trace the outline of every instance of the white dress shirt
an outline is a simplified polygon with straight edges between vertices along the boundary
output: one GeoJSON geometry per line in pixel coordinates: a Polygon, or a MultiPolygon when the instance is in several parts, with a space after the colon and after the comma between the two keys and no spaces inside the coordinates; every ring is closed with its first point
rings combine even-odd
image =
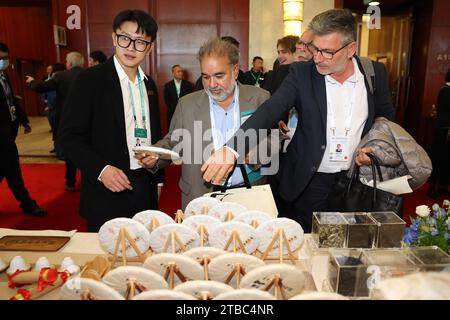
{"type": "Polygon", "coordinates": [[[354,74],[351,76],[342,84],[330,76],[325,76],[327,103],[327,142],[326,147],[322,161],[317,172],[328,173],[335,173],[344,170],[348,170],[351,164],[353,154],[360,141],[363,130],[368,117],[368,112],[367,91],[365,86],[364,77],[359,68],[355,58],[352,59],[354,67],[354,74]],[[345,128],[347,123],[350,123],[349,131],[347,135],[349,138],[349,158],[346,162],[338,161],[330,161],[329,156],[332,136],[345,136],[345,128]],[[330,115],[334,116],[335,129],[334,134],[331,125],[333,120],[330,115]],[[350,122],[348,122],[350,109],[352,109],[350,122]]]}
{"type": "Polygon", "coordinates": [[[180,97],[181,87],[181,82],[183,81],[174,79],[175,86],[178,99],[180,97]]]}
{"type": "MultiPolygon", "coordinates": [[[[134,153],[132,149],[136,144],[136,139],[134,135],[135,124],[132,107],[130,100],[130,96],[128,83],[130,83],[133,98],[135,105],[136,119],[138,128],[143,128],[142,119],[141,99],[137,75],[134,82],[131,82],[115,56],[114,57],[114,64],[119,77],[123,100],[125,121],[126,135],[130,161],[130,168],[131,170],[142,168],[142,166],[138,164],[138,160],[134,158],[134,153]]],[[[146,86],[145,88],[144,78],[147,78],[142,69],[138,66],[138,71],[142,80],[144,102],[145,106],[144,109],[146,121],[146,127],[148,135],[146,145],[151,146],[150,114],[149,113],[149,104],[146,86]]]]}

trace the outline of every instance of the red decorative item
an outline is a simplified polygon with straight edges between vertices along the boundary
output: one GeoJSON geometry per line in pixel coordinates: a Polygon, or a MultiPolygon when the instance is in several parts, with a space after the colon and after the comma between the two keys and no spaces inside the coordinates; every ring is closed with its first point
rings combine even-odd
{"type": "Polygon", "coordinates": [[[38,292],[42,291],[49,285],[54,285],[54,282],[57,280],[58,276],[58,271],[55,269],[47,268],[43,268],[40,273],[38,284],[38,292]]]}
{"type": "Polygon", "coordinates": [[[16,295],[10,298],[10,300],[31,300],[32,292],[28,290],[23,289],[19,289],[16,295]]]}

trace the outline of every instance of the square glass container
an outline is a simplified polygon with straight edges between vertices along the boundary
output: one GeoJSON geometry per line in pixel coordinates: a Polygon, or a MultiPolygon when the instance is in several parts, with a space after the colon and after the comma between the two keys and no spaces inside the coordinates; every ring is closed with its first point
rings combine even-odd
{"type": "Polygon", "coordinates": [[[345,244],[345,248],[372,248],[375,244],[376,237],[377,231],[377,225],[370,216],[366,213],[342,213],[342,214],[348,225],[347,228],[347,232],[345,244]]]}
{"type": "Polygon", "coordinates": [[[378,227],[375,243],[375,247],[380,248],[400,248],[404,233],[406,222],[393,212],[372,212],[368,215],[377,223],[378,227]]]}
{"type": "Polygon", "coordinates": [[[420,269],[420,271],[427,272],[439,272],[443,271],[450,272],[450,256],[446,253],[440,248],[436,246],[431,246],[427,247],[411,247],[404,250],[409,250],[410,254],[414,256],[416,264],[420,269]]]}
{"type": "Polygon", "coordinates": [[[340,212],[313,212],[312,233],[312,237],[319,248],[343,248],[345,244],[346,237],[347,231],[347,223],[340,212]]]}
{"type": "Polygon", "coordinates": [[[328,279],[331,289],[335,292],[344,296],[357,297],[367,297],[369,293],[367,285],[367,280],[369,276],[367,273],[367,266],[365,263],[364,253],[362,249],[330,249],[328,272],[328,279]]]}

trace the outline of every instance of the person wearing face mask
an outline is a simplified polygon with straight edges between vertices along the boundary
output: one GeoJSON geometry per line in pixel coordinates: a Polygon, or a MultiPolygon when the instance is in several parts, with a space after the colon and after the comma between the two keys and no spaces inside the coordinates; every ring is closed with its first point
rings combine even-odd
{"type": "Polygon", "coordinates": [[[148,170],[154,167],[158,157],[145,154],[135,155],[133,149],[138,145],[149,146],[160,139],[160,120],[157,98],[156,86],[151,78],[145,74],[140,65],[149,55],[153,49],[158,27],[154,19],[143,10],[126,10],[119,13],[113,20],[111,39],[116,53],[106,62],[82,71],[74,82],[64,107],[58,139],[62,146],[66,157],[72,160],[81,171],[82,177],[80,200],[80,214],[86,218],[89,231],[97,232],[106,221],[119,217],[132,218],[137,212],[158,208],[156,175],[148,170]]]}
{"type": "Polygon", "coordinates": [[[0,155],[0,182],[5,178],[10,189],[17,201],[20,202],[20,206],[24,214],[34,216],[43,216],[47,215],[47,211],[37,205],[36,201],[31,198],[24,184],[20,166],[18,150],[15,141],[18,131],[19,125],[24,126],[26,134],[31,132],[31,126],[25,113],[15,97],[13,93],[11,84],[5,72],[9,65],[9,49],[6,44],[0,42],[0,155]]]}
{"type": "MultiPolygon", "coordinates": [[[[276,177],[279,183],[278,193],[284,200],[293,204],[293,210],[279,214],[296,220],[301,224],[305,232],[311,232],[313,211],[330,211],[327,199],[338,178],[347,176],[350,166],[354,161],[358,165],[370,165],[371,161],[368,155],[374,153],[372,148],[357,148],[364,134],[369,132],[377,117],[384,117],[390,120],[394,118],[395,113],[388,84],[387,72],[383,64],[372,61],[367,61],[373,66],[374,78],[365,73],[361,60],[356,54],[356,22],[350,10],[334,9],[324,12],[313,18],[309,26],[314,35],[313,41],[307,46],[313,57],[312,61],[292,64],[287,76],[273,96],[261,106],[241,127],[242,131],[271,128],[294,106],[298,113],[297,128],[276,177]],[[342,152],[338,154],[334,152],[341,143],[342,152]]],[[[233,169],[235,162],[242,163],[245,155],[236,156],[230,149],[235,143],[236,137],[232,137],[228,143],[207,160],[202,168],[205,182],[219,183],[233,169]]]]}
{"type": "MultiPolygon", "coordinates": [[[[252,86],[240,84],[237,80],[239,69],[239,49],[234,45],[219,38],[213,38],[202,45],[198,53],[204,90],[194,92],[179,99],[174,115],[171,122],[169,132],[156,146],[168,149],[173,149],[179,144],[183,145],[187,144],[190,150],[183,149],[183,155],[182,173],[179,184],[182,194],[182,205],[183,211],[188,202],[213,190],[213,186],[203,181],[200,169],[204,153],[212,153],[213,149],[217,149],[231,137],[239,127],[258,107],[262,103],[269,98],[269,93],[263,89],[252,86]],[[195,139],[196,132],[200,133],[200,146],[195,139]],[[206,138],[209,131],[212,135],[212,141],[206,138]],[[177,138],[182,133],[181,141],[177,138]],[[190,135],[191,142],[187,141],[190,135]]],[[[229,182],[229,186],[237,186],[242,185],[244,181],[241,171],[236,169],[229,182]]],[[[260,177],[257,172],[247,167],[250,183],[256,183],[260,177]]],[[[158,169],[168,165],[168,161],[160,159],[157,164],[158,169]]]]}

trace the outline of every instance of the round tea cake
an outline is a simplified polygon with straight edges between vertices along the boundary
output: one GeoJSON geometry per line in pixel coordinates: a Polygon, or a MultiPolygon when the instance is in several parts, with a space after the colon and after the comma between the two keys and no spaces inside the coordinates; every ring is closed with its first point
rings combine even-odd
{"type": "MultiPolygon", "coordinates": [[[[134,220],[126,218],[116,218],[103,224],[98,233],[99,241],[102,247],[109,253],[114,254],[116,243],[120,235],[120,231],[122,228],[126,230],[131,238],[135,241],[137,246],[142,253],[146,252],[148,250],[150,243],[149,241],[150,237],[149,233],[145,226],[134,220]]],[[[125,239],[126,247],[126,257],[136,257],[137,255],[133,247],[129,244],[127,239],[125,239]]],[[[120,245],[117,255],[121,257],[123,254],[120,245]]]]}
{"type": "MultiPolygon", "coordinates": [[[[276,236],[279,230],[284,230],[286,238],[289,243],[290,249],[293,252],[298,249],[301,245],[303,241],[304,236],[304,232],[300,224],[293,220],[286,218],[277,218],[265,222],[260,225],[257,229],[258,235],[260,240],[258,250],[261,252],[265,252],[267,248],[272,241],[274,236],[276,236]]],[[[269,252],[269,256],[279,256],[279,241],[275,241],[272,248],[269,252]]],[[[288,254],[288,250],[283,240],[283,253],[284,255],[288,254]]]]}
{"type": "Polygon", "coordinates": [[[144,225],[150,232],[154,231],[152,225],[156,223],[155,229],[160,226],[168,224],[175,224],[175,222],[170,216],[163,212],[158,210],[147,210],[139,212],[135,215],[134,215],[132,219],[137,221],[144,225]]]}
{"type": "Polygon", "coordinates": [[[128,288],[128,282],[132,280],[143,286],[145,291],[156,289],[164,289],[168,287],[167,283],[161,275],[155,272],[142,267],[130,266],[122,266],[108,272],[102,279],[105,284],[114,289],[118,292],[123,296],[125,296],[128,288]]]}
{"type": "MultiPolygon", "coordinates": [[[[232,240],[226,250],[225,247],[229,241],[233,234],[233,232],[236,232],[242,242],[245,249],[245,253],[252,254],[258,248],[259,242],[258,234],[256,230],[249,225],[241,222],[229,221],[231,222],[225,222],[211,230],[209,236],[209,241],[210,245],[214,247],[221,248],[230,252],[234,252],[233,244],[232,240]]],[[[239,241],[236,243],[237,251],[243,251],[240,247],[239,241]]]]}
{"type": "Polygon", "coordinates": [[[218,295],[230,291],[235,290],[230,286],[223,283],[213,281],[197,280],[195,281],[191,281],[180,284],[175,287],[174,290],[179,292],[183,292],[191,295],[195,297],[201,301],[204,297],[208,299],[212,299],[218,295]]]}
{"type": "Polygon", "coordinates": [[[176,224],[169,224],[160,227],[156,229],[151,233],[149,242],[151,247],[154,252],[159,253],[165,252],[176,253],[182,253],[183,251],[181,244],[186,248],[186,250],[199,246],[199,242],[200,238],[198,233],[190,228],[184,225],[176,224]],[[174,241],[175,252],[172,252],[173,248],[172,241],[174,241]],[[174,234],[174,238],[172,238],[172,233],[174,234]],[[180,244],[177,240],[178,240],[182,243],[180,244]]]}
{"type": "Polygon", "coordinates": [[[98,300],[124,300],[123,296],[112,288],[102,282],[90,279],[76,277],[68,280],[60,289],[61,297],[64,300],[82,300],[83,294],[88,294],[89,299],[98,300]]]}
{"type": "Polygon", "coordinates": [[[247,208],[237,203],[227,202],[223,202],[213,207],[212,208],[208,214],[209,215],[214,217],[218,219],[223,222],[226,221],[228,213],[231,213],[231,219],[232,219],[241,213],[247,210],[247,208]]]}
{"type": "Polygon", "coordinates": [[[235,217],[233,221],[235,221],[242,222],[247,224],[252,225],[253,222],[256,222],[257,226],[258,226],[267,221],[274,219],[273,217],[266,213],[262,211],[254,210],[250,210],[252,211],[246,211],[241,213],[235,217]]]}
{"type": "Polygon", "coordinates": [[[214,198],[210,197],[200,197],[195,199],[194,199],[188,203],[184,212],[184,217],[185,219],[191,216],[196,215],[205,214],[205,207],[208,214],[209,213],[213,207],[222,203],[222,202],[214,198]]]}
{"type": "MultiPolygon", "coordinates": [[[[281,280],[282,284],[286,293],[286,298],[289,299],[289,298],[299,294],[303,291],[306,285],[307,278],[305,273],[294,266],[285,264],[270,264],[252,270],[243,277],[241,283],[241,288],[250,288],[264,290],[275,278],[277,275],[281,280]]],[[[273,287],[269,291],[273,292],[273,287]]],[[[279,297],[281,299],[281,293],[279,297]]]]}
{"type": "Polygon", "coordinates": [[[196,298],[191,295],[185,293],[167,289],[159,289],[155,290],[147,291],[135,296],[132,300],[196,300],[196,298]]]}

